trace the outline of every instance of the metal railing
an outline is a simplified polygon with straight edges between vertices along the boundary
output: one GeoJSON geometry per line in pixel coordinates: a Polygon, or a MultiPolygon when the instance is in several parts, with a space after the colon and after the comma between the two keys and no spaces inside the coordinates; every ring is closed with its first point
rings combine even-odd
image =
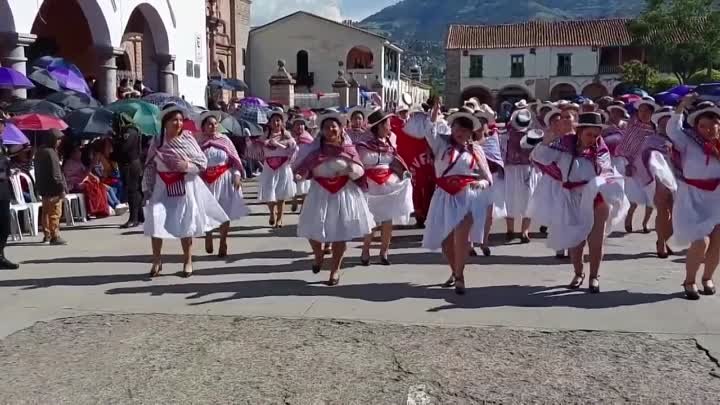
{"type": "Polygon", "coordinates": [[[558,65],[557,68],[557,76],[572,76],[572,70],[571,66],[567,65],[558,65]]]}
{"type": "Polygon", "coordinates": [[[598,74],[618,74],[622,73],[622,67],[618,65],[600,65],[598,68],[598,74]]]}

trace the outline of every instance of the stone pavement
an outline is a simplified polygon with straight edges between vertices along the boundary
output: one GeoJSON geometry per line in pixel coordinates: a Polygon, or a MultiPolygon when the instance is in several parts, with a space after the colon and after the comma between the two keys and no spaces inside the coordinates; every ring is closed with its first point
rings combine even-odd
{"type": "MultiPolygon", "coordinates": [[[[92,314],[187,314],[337,319],[446,326],[492,326],[551,331],[582,330],[647,333],[661,339],[693,339],[714,358],[720,358],[720,297],[703,297],[698,303],[682,300],[683,257],[676,256],[664,261],[654,257],[655,235],[614,235],[607,241],[606,258],[601,274],[602,294],[590,295],[583,291],[569,292],[562,287],[570,281],[570,264],[556,259],[538,237],[529,245],[494,246],[492,257],[475,257],[466,277],[468,293],[462,298],[437,286],[449,275],[440,254],[421,249],[419,231],[411,229],[397,231],[390,257],[394,266],[359,267],[360,243],[351,243],[340,287],[329,288],[322,284],[329,274],[312,275],[308,243],[296,237],[296,215],[288,215],[284,229],[274,231],[267,228],[266,208],[254,203],[252,216],[233,224],[230,242],[230,256],[222,260],[204,253],[202,240],[195,242],[195,276],[186,280],[174,275],[182,269],[179,242],[166,242],[164,276],[151,282],[146,276],[150,266],[149,242],[139,230],[127,231],[117,229],[118,219],[95,221],[63,231],[70,245],[63,247],[42,246],[30,238],[7,249],[10,257],[23,263],[21,270],[0,272],[0,336],[5,336],[44,320],[92,314]]],[[[496,224],[495,230],[501,237],[505,226],[496,224]]]]}

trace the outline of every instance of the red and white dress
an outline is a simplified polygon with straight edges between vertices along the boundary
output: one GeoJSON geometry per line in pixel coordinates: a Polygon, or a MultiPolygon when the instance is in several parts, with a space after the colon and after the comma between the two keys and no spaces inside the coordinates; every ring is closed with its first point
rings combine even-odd
{"type": "Polygon", "coordinates": [[[492,191],[488,189],[483,190],[471,187],[471,183],[481,180],[485,180],[492,186],[492,176],[482,147],[476,144],[464,145],[455,145],[449,136],[438,134],[436,127],[430,123],[427,127],[426,138],[434,154],[434,167],[437,178],[437,189],[434,193],[429,208],[423,240],[423,247],[432,250],[440,249],[444,240],[463,220],[468,215],[472,215],[473,223],[469,236],[470,242],[482,244],[484,240],[484,229],[488,206],[492,203],[492,191]]]}
{"type": "Polygon", "coordinates": [[[231,140],[223,134],[216,134],[211,137],[199,136],[198,141],[208,161],[208,166],[200,175],[220,205],[231,220],[236,220],[248,215],[249,211],[244,200],[242,188],[236,189],[233,182],[237,178],[242,178],[243,166],[236,149],[231,140]]]}
{"type": "Polygon", "coordinates": [[[368,206],[367,199],[361,187],[364,174],[364,168],[355,148],[346,135],[346,143],[342,146],[324,145],[317,140],[312,145],[318,147],[309,153],[295,165],[295,172],[303,178],[311,180],[310,190],[305,198],[303,209],[299,217],[297,236],[321,242],[341,242],[363,237],[371,232],[376,225],[368,206]]]}
{"type": "Polygon", "coordinates": [[[678,190],[676,194],[673,209],[673,238],[678,245],[685,245],[707,237],[720,222],[720,175],[720,157],[710,150],[720,145],[710,145],[692,130],[683,129],[683,114],[673,113],[668,124],[668,135],[673,142],[674,154],[673,160],[680,171],[678,175],[678,190]]]}
{"type": "Polygon", "coordinates": [[[297,152],[297,145],[294,139],[287,131],[282,134],[272,137],[267,135],[262,137],[257,141],[262,149],[262,153],[264,161],[262,172],[258,180],[258,200],[262,202],[274,202],[288,200],[295,196],[297,190],[291,165],[291,161],[297,152]],[[266,144],[269,139],[274,139],[281,145],[280,147],[266,144]]]}
{"type": "Polygon", "coordinates": [[[412,197],[413,189],[409,171],[403,160],[399,156],[396,150],[389,142],[375,138],[356,145],[362,163],[364,167],[367,186],[366,194],[369,208],[374,217],[374,221],[378,224],[391,220],[393,224],[408,224],[413,210],[413,202],[412,197]]]}
{"type": "Polygon", "coordinates": [[[536,166],[541,168],[544,175],[553,181],[551,188],[546,192],[534,196],[537,212],[553,212],[542,222],[550,228],[546,245],[556,251],[573,248],[586,240],[594,224],[594,206],[603,201],[611,207],[606,230],[608,234],[623,221],[629,208],[629,203],[625,197],[623,177],[614,169],[608,149],[600,137],[597,146],[580,153],[576,152],[577,135],[565,135],[550,145],[539,144],[532,150],[531,159],[536,166]]]}

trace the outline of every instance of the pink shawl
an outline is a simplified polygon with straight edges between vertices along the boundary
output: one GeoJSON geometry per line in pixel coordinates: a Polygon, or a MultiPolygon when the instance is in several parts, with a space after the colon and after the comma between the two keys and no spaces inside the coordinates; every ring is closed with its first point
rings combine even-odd
{"type": "Polygon", "coordinates": [[[562,137],[557,141],[552,143],[550,147],[557,150],[571,154],[576,157],[585,158],[593,162],[595,169],[597,175],[612,173],[614,169],[613,168],[610,155],[609,150],[602,137],[598,137],[596,146],[587,148],[580,152],[577,152],[578,136],[574,134],[570,134],[562,137]]]}
{"type": "Polygon", "coordinates": [[[623,131],[623,137],[616,149],[616,155],[624,157],[631,161],[637,156],[647,136],[653,135],[655,131],[653,123],[644,123],[638,120],[637,117],[633,117],[633,118],[628,125],[623,131]]]}
{"type": "Polygon", "coordinates": [[[184,131],[182,134],[169,141],[165,139],[164,135],[159,136],[154,139],[151,144],[147,156],[143,179],[143,191],[149,191],[153,190],[156,178],[157,168],[155,157],[159,158],[167,167],[169,171],[174,171],[183,172],[187,170],[180,168],[180,162],[188,162],[197,166],[200,171],[204,171],[207,166],[207,159],[197,142],[194,136],[188,131],[184,131]]]}
{"type": "Polygon", "coordinates": [[[227,154],[230,165],[242,173],[244,173],[242,162],[234,145],[230,139],[225,135],[217,133],[212,136],[207,136],[203,134],[198,134],[197,141],[203,151],[212,147],[222,150],[227,154]]]}
{"type": "Polygon", "coordinates": [[[377,153],[388,154],[393,154],[393,161],[389,168],[399,176],[402,177],[405,172],[409,171],[407,164],[404,161],[397,152],[396,148],[392,144],[389,138],[384,143],[375,137],[369,139],[356,145],[358,149],[363,148],[377,153]]]}

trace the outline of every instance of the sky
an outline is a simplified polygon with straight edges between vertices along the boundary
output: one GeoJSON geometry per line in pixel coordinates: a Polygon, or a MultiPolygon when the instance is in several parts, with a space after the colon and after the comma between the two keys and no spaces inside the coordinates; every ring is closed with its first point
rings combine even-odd
{"type": "Polygon", "coordinates": [[[344,19],[361,20],[387,6],[397,3],[400,0],[254,0],[252,4],[251,15],[251,25],[256,26],[269,22],[273,20],[300,10],[307,11],[328,18],[339,21],[344,19]]]}

